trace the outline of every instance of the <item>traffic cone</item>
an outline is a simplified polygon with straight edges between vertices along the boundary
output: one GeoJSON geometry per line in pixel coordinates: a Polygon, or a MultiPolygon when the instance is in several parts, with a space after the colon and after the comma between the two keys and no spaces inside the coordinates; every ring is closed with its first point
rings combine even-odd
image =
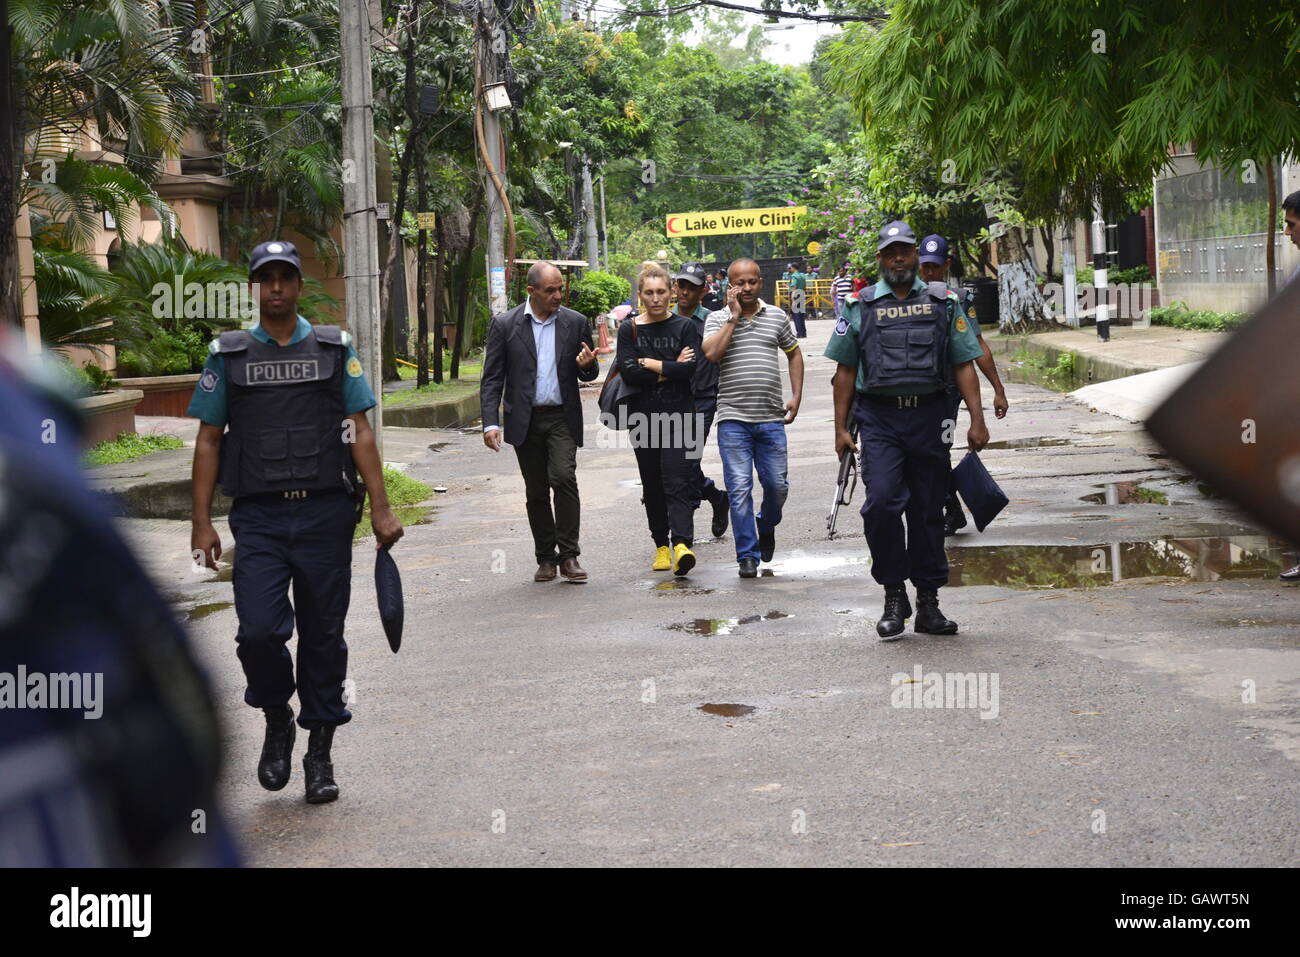
{"type": "Polygon", "coordinates": [[[608,354],[615,351],[609,342],[608,325],[604,320],[599,322],[598,328],[599,342],[596,350],[597,354],[608,354]]]}

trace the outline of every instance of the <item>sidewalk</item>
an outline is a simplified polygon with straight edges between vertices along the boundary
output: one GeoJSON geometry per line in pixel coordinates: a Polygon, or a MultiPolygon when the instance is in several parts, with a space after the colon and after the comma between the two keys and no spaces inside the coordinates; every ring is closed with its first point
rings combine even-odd
{"type": "Polygon", "coordinates": [[[1200,363],[1223,344],[1232,333],[1197,331],[1161,326],[1142,328],[1112,325],[1110,342],[1099,341],[1094,327],[1046,332],[1027,336],[986,335],[992,351],[1002,362],[1023,349],[1042,358],[1051,366],[1062,353],[1075,355],[1074,390],[1067,393],[1075,400],[1097,410],[1133,422],[1141,422],[1198,367],[1200,363]]]}

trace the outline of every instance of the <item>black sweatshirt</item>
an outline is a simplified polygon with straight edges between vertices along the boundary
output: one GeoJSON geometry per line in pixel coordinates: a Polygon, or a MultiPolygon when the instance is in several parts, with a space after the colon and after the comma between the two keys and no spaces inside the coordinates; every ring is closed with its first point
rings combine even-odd
{"type": "Polygon", "coordinates": [[[620,324],[617,341],[616,362],[624,381],[640,389],[642,394],[657,393],[663,400],[692,399],[692,380],[696,367],[696,361],[682,362],[676,360],[683,348],[690,347],[698,358],[703,350],[697,324],[688,318],[671,313],[668,318],[660,322],[637,325],[635,343],[632,328],[635,318],[630,316],[620,324]],[[660,374],[637,364],[637,358],[662,360],[664,381],[659,381],[660,374]]]}

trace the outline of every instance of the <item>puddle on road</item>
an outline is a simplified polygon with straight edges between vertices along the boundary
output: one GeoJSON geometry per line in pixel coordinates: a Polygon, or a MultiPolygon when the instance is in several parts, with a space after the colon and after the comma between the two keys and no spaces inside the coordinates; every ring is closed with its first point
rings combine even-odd
{"type": "Polygon", "coordinates": [[[995,585],[1014,588],[1084,588],[1136,579],[1169,578],[1201,582],[1224,580],[1272,580],[1285,565],[1287,544],[1263,535],[1238,534],[1226,536],[1172,536],[1151,541],[1103,542],[1089,545],[949,546],[950,572],[949,585],[995,585]]]}
{"type": "Polygon", "coordinates": [[[695,635],[710,636],[731,634],[738,626],[793,617],[791,614],[779,611],[770,611],[763,615],[751,615],[738,618],[696,619],[689,622],[667,625],[668,630],[680,631],[695,635]]]}
{"type": "Polygon", "coordinates": [[[750,714],[757,710],[754,706],[732,703],[708,703],[698,707],[697,709],[713,715],[728,717],[738,717],[750,714]]]}
{"type": "Polygon", "coordinates": [[[1080,497],[1079,501],[1096,504],[1116,505],[1121,504],[1146,504],[1169,505],[1169,498],[1167,493],[1150,488],[1139,482],[1100,483],[1091,487],[1102,490],[1080,497]]]}
{"type": "MultiPolygon", "coordinates": [[[[871,562],[867,554],[827,554],[807,555],[796,553],[774,561],[770,567],[761,568],[760,573],[763,577],[776,577],[780,574],[797,574],[822,571],[843,566],[858,565],[867,565],[871,562]]],[[[865,541],[862,548],[865,552],[865,541]]]]}
{"type": "Polygon", "coordinates": [[[233,607],[233,601],[221,601],[201,604],[197,605],[190,609],[185,618],[186,622],[191,622],[203,619],[215,613],[225,609],[233,607]]]}
{"type": "Polygon", "coordinates": [[[1066,446],[1079,444],[1076,440],[1056,437],[1021,437],[988,442],[984,449],[1013,449],[1047,447],[1066,446]]]}
{"type": "Polygon", "coordinates": [[[656,583],[651,587],[654,592],[679,592],[689,595],[709,595],[715,593],[713,588],[701,588],[692,584],[688,579],[674,579],[656,583]]]}

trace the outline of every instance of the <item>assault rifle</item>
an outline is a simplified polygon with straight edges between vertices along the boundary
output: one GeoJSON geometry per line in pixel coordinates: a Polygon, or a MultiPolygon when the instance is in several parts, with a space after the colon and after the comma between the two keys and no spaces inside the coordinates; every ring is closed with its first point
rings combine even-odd
{"type": "MultiPolygon", "coordinates": [[[[846,448],[840,458],[835,494],[827,520],[828,538],[834,540],[838,512],[841,506],[849,505],[858,480],[859,470],[859,458],[852,448],[846,448]]],[[[856,446],[858,439],[858,425],[854,423],[849,426],[850,436],[856,446]]]]}

